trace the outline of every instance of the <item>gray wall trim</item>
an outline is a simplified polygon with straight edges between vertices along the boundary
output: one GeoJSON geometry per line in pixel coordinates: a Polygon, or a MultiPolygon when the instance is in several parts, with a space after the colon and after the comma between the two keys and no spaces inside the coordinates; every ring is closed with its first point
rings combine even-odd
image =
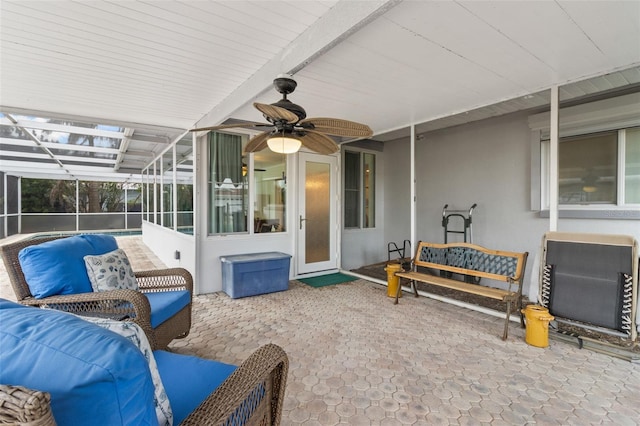
{"type": "MultiPolygon", "coordinates": [[[[623,220],[640,220],[640,210],[618,209],[606,209],[604,210],[559,210],[558,213],[560,218],[582,219],[603,219],[614,220],[618,219],[623,220]]],[[[549,210],[543,210],[539,212],[539,218],[549,218],[549,210]]]]}

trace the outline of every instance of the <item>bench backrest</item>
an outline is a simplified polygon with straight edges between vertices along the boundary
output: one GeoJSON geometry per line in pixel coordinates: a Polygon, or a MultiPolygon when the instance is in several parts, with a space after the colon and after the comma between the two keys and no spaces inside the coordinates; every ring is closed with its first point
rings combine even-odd
{"type": "Polygon", "coordinates": [[[514,252],[493,250],[468,243],[453,243],[443,244],[419,242],[413,262],[415,267],[423,267],[436,269],[449,272],[480,277],[507,282],[521,282],[528,254],[527,252],[522,253],[514,252]]]}

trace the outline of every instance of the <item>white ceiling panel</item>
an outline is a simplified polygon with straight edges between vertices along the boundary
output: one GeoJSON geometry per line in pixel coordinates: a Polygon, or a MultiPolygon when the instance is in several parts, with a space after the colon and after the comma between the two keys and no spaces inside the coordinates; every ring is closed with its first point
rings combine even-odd
{"type": "MultiPolygon", "coordinates": [[[[132,174],[191,128],[218,124],[230,118],[262,122],[262,115],[251,106],[254,101],[273,103],[281,97],[269,84],[280,73],[293,71],[299,87],[289,98],[304,107],[310,117],[327,116],[369,123],[381,141],[407,132],[386,133],[415,123],[422,132],[547,104],[546,89],[559,84],[562,101],[640,85],[640,1],[403,1],[399,0],[259,1],[137,1],[1,0],[0,5],[0,113],[13,113],[107,124],[135,129],[119,167],[132,174]]],[[[14,170],[5,158],[0,154],[0,170],[14,170]]]]}

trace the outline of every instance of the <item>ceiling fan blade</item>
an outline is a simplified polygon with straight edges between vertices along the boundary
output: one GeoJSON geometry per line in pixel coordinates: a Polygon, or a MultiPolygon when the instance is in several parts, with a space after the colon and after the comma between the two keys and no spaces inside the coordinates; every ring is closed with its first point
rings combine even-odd
{"type": "Polygon", "coordinates": [[[317,132],[313,130],[305,130],[305,134],[302,136],[296,136],[306,148],[321,154],[332,154],[338,151],[339,147],[332,139],[325,135],[321,133],[317,132]]]}
{"type": "Polygon", "coordinates": [[[261,151],[267,147],[267,140],[271,134],[271,131],[266,131],[259,134],[250,139],[244,149],[244,153],[248,153],[261,151]]]}
{"type": "Polygon", "coordinates": [[[359,123],[347,120],[332,118],[324,118],[311,118],[300,121],[298,124],[304,127],[305,124],[313,124],[313,130],[327,134],[336,136],[351,137],[371,137],[373,133],[369,126],[359,123]]]}
{"type": "Polygon", "coordinates": [[[253,106],[265,115],[275,122],[276,121],[284,121],[288,123],[296,123],[299,119],[297,115],[283,108],[273,105],[265,104],[254,102],[253,106]]]}
{"type": "Polygon", "coordinates": [[[231,128],[251,127],[255,127],[260,125],[257,123],[237,123],[235,124],[230,124],[214,126],[199,128],[189,130],[192,132],[199,131],[219,130],[231,128]]]}

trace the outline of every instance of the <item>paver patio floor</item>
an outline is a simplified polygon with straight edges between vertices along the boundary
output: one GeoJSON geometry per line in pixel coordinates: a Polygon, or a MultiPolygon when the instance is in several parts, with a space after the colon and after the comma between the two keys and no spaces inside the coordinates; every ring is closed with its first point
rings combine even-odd
{"type": "MultiPolygon", "coordinates": [[[[552,340],[548,349],[535,348],[524,342],[524,330],[512,322],[507,342],[500,339],[503,323],[501,319],[426,298],[403,297],[399,305],[394,305],[383,287],[363,280],[315,289],[293,280],[288,291],[234,300],[223,293],[195,296],[192,332],[186,339],[174,341],[170,347],[177,352],[192,354],[238,364],[260,345],[271,342],[282,346],[291,358],[282,425],[313,425],[488,424],[495,425],[552,424],[573,425],[598,424],[634,425],[640,423],[640,365],[552,340]]],[[[117,239],[130,257],[136,270],[162,265],[134,236],[117,239]]],[[[0,272],[0,296],[12,296],[3,268],[0,272]]]]}

